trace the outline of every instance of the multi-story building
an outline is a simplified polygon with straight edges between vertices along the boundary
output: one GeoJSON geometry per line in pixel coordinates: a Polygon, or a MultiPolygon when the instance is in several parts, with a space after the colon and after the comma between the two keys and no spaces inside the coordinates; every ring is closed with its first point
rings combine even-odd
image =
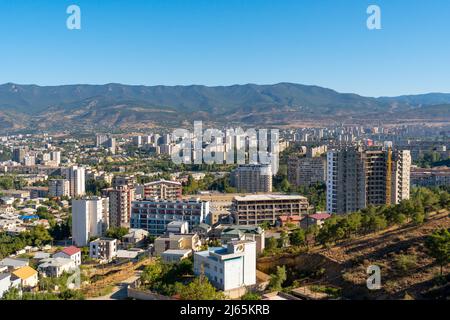
{"type": "Polygon", "coordinates": [[[103,194],[109,198],[109,225],[112,227],[129,227],[130,221],[131,203],[135,198],[135,189],[127,186],[128,185],[123,185],[112,188],[104,189],[103,194]]]}
{"type": "Polygon", "coordinates": [[[403,200],[406,200],[410,198],[410,186],[411,164],[411,155],[409,150],[399,150],[393,154],[392,181],[392,203],[397,204],[403,200]]]}
{"type": "Polygon", "coordinates": [[[233,186],[236,187],[238,192],[256,193],[261,192],[272,192],[272,170],[270,165],[254,164],[256,165],[242,165],[235,169],[231,174],[231,181],[233,186]]]}
{"type": "Polygon", "coordinates": [[[128,176],[127,175],[121,176],[117,175],[113,177],[112,182],[112,187],[127,186],[131,188],[132,186],[133,188],[137,181],[135,176],[134,175],[128,176]]]}
{"type": "Polygon", "coordinates": [[[61,162],[61,152],[59,151],[52,151],[50,154],[50,159],[53,163],[54,161],[55,166],[59,166],[61,162]]]}
{"type": "Polygon", "coordinates": [[[14,162],[21,163],[23,162],[26,155],[26,149],[24,148],[14,148],[13,150],[12,159],[14,162]]]}
{"type": "Polygon", "coordinates": [[[410,182],[411,186],[416,187],[421,187],[444,186],[450,186],[450,167],[445,167],[424,168],[412,167],[411,171],[410,182]]]}
{"type": "Polygon", "coordinates": [[[131,216],[131,227],[147,230],[152,235],[160,235],[165,232],[168,224],[172,221],[187,221],[190,228],[208,220],[209,218],[209,202],[197,199],[175,200],[143,199],[145,200],[133,201],[132,203],[131,216]]]}
{"type": "Polygon", "coordinates": [[[226,292],[233,290],[252,286],[256,284],[256,245],[255,241],[232,241],[223,247],[212,247],[207,250],[194,253],[194,274],[199,275],[204,274],[215,287],[226,292]]]}
{"type": "Polygon", "coordinates": [[[299,195],[249,195],[245,196],[236,196],[233,200],[232,207],[232,211],[236,224],[243,225],[258,225],[262,223],[267,222],[274,224],[279,216],[294,216],[301,217],[308,213],[309,205],[307,198],[299,195]]]}
{"type": "Polygon", "coordinates": [[[296,155],[297,156],[291,156],[288,160],[288,180],[292,185],[297,186],[309,186],[319,182],[325,182],[326,178],[326,157],[316,156],[313,157],[296,155]]]}
{"type": "Polygon", "coordinates": [[[154,245],[155,253],[156,255],[160,255],[167,250],[187,250],[198,251],[201,246],[201,242],[199,236],[196,234],[166,234],[155,239],[154,245]]]}
{"type": "Polygon", "coordinates": [[[409,199],[409,174],[411,159],[408,151],[392,151],[391,147],[380,148],[376,147],[364,150],[360,147],[349,147],[341,149],[329,151],[327,155],[327,212],[340,214],[358,211],[370,205],[384,205],[395,204],[405,199],[409,199]]]}
{"type": "Polygon", "coordinates": [[[83,167],[73,166],[69,168],[66,168],[65,172],[65,176],[68,181],[69,179],[70,196],[73,197],[77,197],[85,195],[85,168],[83,167]]]}
{"type": "Polygon", "coordinates": [[[264,229],[259,226],[255,225],[231,225],[221,224],[214,227],[215,228],[210,232],[211,238],[220,240],[222,243],[226,244],[231,241],[238,240],[251,240],[256,242],[256,250],[257,254],[261,254],[264,250],[265,246],[265,233],[264,229]]]}
{"type": "Polygon", "coordinates": [[[53,180],[49,180],[49,196],[52,197],[57,197],[70,196],[70,184],[69,180],[63,179],[55,179],[53,180]]]}
{"type": "Polygon", "coordinates": [[[110,261],[114,259],[117,255],[117,240],[108,238],[99,238],[89,243],[89,254],[90,258],[99,260],[104,261],[110,261]]]}
{"type": "Polygon", "coordinates": [[[75,199],[72,202],[72,240],[76,246],[86,246],[90,238],[102,236],[108,227],[109,221],[109,199],[107,198],[91,197],[93,198],[75,199]]]}
{"type": "Polygon", "coordinates": [[[182,183],[175,181],[162,180],[145,183],[142,187],[142,197],[145,199],[156,198],[168,200],[177,200],[181,199],[182,195],[182,183]]]}

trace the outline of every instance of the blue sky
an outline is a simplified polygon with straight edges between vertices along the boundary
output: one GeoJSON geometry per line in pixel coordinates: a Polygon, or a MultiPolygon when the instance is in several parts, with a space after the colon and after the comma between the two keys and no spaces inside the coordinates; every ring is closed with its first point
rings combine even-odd
{"type": "Polygon", "coordinates": [[[225,85],[250,83],[267,84],[286,82],[320,85],[342,92],[352,92],[370,96],[412,94],[430,92],[450,92],[450,1],[444,0],[175,0],[0,0],[0,83],[13,82],[23,84],[53,85],[85,83],[93,84],[116,83],[154,85],[188,85],[192,84],[225,85]],[[368,30],[366,26],[366,10],[369,4],[378,4],[382,11],[382,30],[368,30]],[[66,8],[72,4],[80,5],[82,15],[82,30],[71,30],[66,29],[66,8]]]}

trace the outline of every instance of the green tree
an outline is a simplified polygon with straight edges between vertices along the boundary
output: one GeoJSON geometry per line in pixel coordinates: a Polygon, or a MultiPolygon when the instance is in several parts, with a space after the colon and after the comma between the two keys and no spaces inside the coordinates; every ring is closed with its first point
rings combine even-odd
{"type": "Polygon", "coordinates": [[[35,246],[39,246],[47,244],[49,244],[53,239],[49,233],[49,231],[42,225],[38,225],[31,229],[29,236],[31,243],[35,246]]]}
{"type": "Polygon", "coordinates": [[[249,292],[245,293],[242,297],[241,295],[241,300],[261,300],[261,295],[258,294],[254,292],[249,292]]]}
{"type": "Polygon", "coordinates": [[[143,271],[140,278],[143,283],[146,284],[151,285],[158,281],[162,275],[163,271],[163,269],[161,264],[159,261],[155,263],[147,266],[146,266],[143,271]]]}
{"type": "Polygon", "coordinates": [[[272,237],[266,239],[265,248],[268,250],[272,250],[277,248],[278,246],[278,242],[276,238],[272,237]]]}
{"type": "Polygon", "coordinates": [[[179,288],[180,291],[178,292],[182,300],[221,300],[225,299],[223,293],[217,291],[203,274],[196,278],[187,285],[179,288]]]}
{"type": "Polygon", "coordinates": [[[449,230],[445,229],[440,229],[431,234],[425,241],[425,246],[429,255],[439,264],[440,268],[440,274],[442,277],[443,271],[443,267],[447,265],[450,261],[450,234],[449,230]]]}
{"type": "Polygon", "coordinates": [[[305,245],[306,241],[306,234],[304,230],[302,229],[296,229],[298,230],[294,230],[290,235],[290,243],[293,245],[297,246],[301,246],[305,245]]]}
{"type": "Polygon", "coordinates": [[[273,291],[281,291],[283,283],[285,282],[287,278],[285,266],[277,266],[276,271],[275,273],[270,275],[270,277],[269,288],[273,291]]]}
{"type": "Polygon", "coordinates": [[[105,232],[106,237],[117,239],[119,240],[123,238],[129,231],[129,229],[125,227],[111,227],[105,232]]]}

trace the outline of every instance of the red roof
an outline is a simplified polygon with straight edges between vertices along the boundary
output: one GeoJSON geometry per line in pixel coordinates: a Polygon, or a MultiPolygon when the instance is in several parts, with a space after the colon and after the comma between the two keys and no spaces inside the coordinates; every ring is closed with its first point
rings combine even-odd
{"type": "Polygon", "coordinates": [[[70,256],[71,256],[81,251],[80,249],[74,246],[69,246],[71,247],[67,247],[60,251],[62,252],[70,256]]]}
{"type": "Polygon", "coordinates": [[[311,218],[317,220],[324,220],[330,218],[331,216],[330,214],[322,212],[323,213],[318,213],[308,216],[311,218]]]}

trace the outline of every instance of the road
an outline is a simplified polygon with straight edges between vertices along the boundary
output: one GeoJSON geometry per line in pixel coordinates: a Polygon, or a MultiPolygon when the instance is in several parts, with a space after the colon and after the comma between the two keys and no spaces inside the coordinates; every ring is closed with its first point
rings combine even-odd
{"type": "Polygon", "coordinates": [[[135,275],[120,283],[115,286],[110,294],[104,296],[92,298],[87,298],[87,300],[123,300],[127,299],[127,286],[137,280],[140,276],[141,271],[136,271],[135,275]]]}

